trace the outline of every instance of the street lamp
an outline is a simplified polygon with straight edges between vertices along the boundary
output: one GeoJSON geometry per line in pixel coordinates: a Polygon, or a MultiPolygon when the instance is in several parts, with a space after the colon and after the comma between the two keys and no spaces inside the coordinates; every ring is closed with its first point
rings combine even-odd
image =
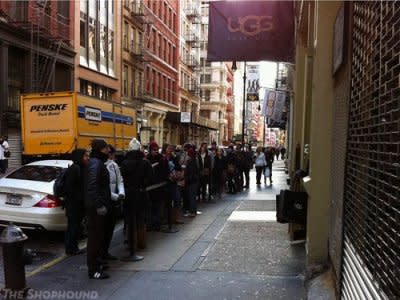
{"type": "MultiPolygon", "coordinates": [[[[245,99],[246,93],[246,78],[247,80],[246,73],[246,62],[244,62],[244,66],[243,85],[243,101],[242,120],[242,146],[244,145],[245,141],[245,120],[246,114],[245,110],[246,110],[245,104],[246,98],[245,99]]],[[[237,70],[236,61],[233,61],[232,66],[232,71],[236,71],[237,70]]]]}

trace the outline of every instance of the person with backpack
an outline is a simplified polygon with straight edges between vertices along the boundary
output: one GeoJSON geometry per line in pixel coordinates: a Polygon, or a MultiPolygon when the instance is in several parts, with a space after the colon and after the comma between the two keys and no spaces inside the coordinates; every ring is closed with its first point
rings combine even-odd
{"type": "Polygon", "coordinates": [[[107,261],[108,260],[117,260],[117,258],[109,253],[109,250],[113,235],[117,219],[121,214],[121,202],[125,197],[125,192],[123,178],[121,175],[120,169],[118,165],[115,161],[115,156],[116,150],[113,146],[109,144],[108,146],[110,150],[109,154],[109,158],[106,163],[106,166],[109,173],[110,179],[111,201],[112,199],[111,211],[107,215],[105,227],[105,241],[102,258],[107,261]]]}
{"type": "Polygon", "coordinates": [[[125,261],[138,261],[143,259],[143,257],[136,255],[136,246],[141,249],[145,248],[145,216],[147,200],[148,197],[146,189],[151,184],[153,175],[153,170],[149,161],[145,159],[144,154],[141,150],[141,144],[137,139],[133,138],[129,144],[129,150],[125,158],[121,164],[121,172],[124,182],[126,196],[123,202],[123,206],[127,227],[127,235],[129,251],[129,256],[122,258],[125,261]]]}
{"type": "Polygon", "coordinates": [[[82,221],[85,214],[84,197],[84,176],[88,164],[89,158],[87,151],[84,149],[75,149],[71,155],[73,164],[66,169],[64,177],[64,184],[63,190],[65,191],[64,202],[65,211],[67,219],[67,229],[65,233],[65,251],[67,255],[75,255],[83,253],[78,249],[78,241],[80,234],[82,221]]]}
{"type": "Polygon", "coordinates": [[[87,257],[88,274],[90,279],[106,279],[110,276],[103,271],[108,268],[107,264],[102,258],[102,253],[105,243],[105,229],[107,214],[111,211],[112,205],[109,173],[106,167],[105,163],[108,159],[109,155],[109,151],[108,144],[102,139],[94,139],[91,143],[91,149],[90,158],[87,171],[87,179],[85,199],[88,221],[87,257]]]}

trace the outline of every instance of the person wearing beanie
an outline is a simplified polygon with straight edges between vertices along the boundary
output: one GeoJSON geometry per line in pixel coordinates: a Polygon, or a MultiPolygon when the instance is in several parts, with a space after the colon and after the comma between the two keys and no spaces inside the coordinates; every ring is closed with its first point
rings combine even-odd
{"type": "Polygon", "coordinates": [[[153,178],[151,186],[149,188],[149,204],[147,210],[146,222],[147,230],[151,231],[152,230],[157,231],[161,231],[161,211],[165,198],[166,193],[165,186],[167,182],[168,178],[168,163],[159,152],[159,148],[158,144],[153,140],[149,145],[149,154],[147,155],[147,159],[151,164],[153,168],[153,178]]]}
{"type": "Polygon", "coordinates": [[[128,147],[128,151],[137,151],[141,149],[141,145],[139,141],[135,138],[133,138],[130,142],[128,147]]]}
{"type": "Polygon", "coordinates": [[[84,194],[84,177],[89,159],[88,152],[84,149],[74,149],[71,154],[73,163],[67,170],[65,174],[65,188],[66,192],[65,199],[65,211],[67,219],[67,229],[65,233],[65,251],[67,255],[76,255],[82,253],[78,247],[78,241],[81,230],[81,224],[82,220],[85,215],[84,194]]]}
{"type": "Polygon", "coordinates": [[[141,145],[136,139],[133,139],[129,145],[129,151],[121,165],[121,173],[124,179],[125,191],[126,196],[123,202],[124,217],[127,225],[127,237],[130,254],[126,257],[122,258],[122,260],[129,261],[135,261],[142,260],[144,257],[136,255],[136,247],[140,249],[145,248],[145,214],[147,195],[146,189],[150,184],[153,176],[151,164],[144,158],[144,154],[140,151],[141,145]]]}
{"type": "Polygon", "coordinates": [[[87,171],[87,177],[85,199],[88,221],[87,259],[88,273],[90,279],[105,279],[110,277],[104,271],[107,267],[107,263],[103,261],[102,256],[105,245],[105,229],[107,214],[111,211],[112,205],[110,186],[110,178],[105,163],[108,159],[109,152],[109,148],[106,142],[101,139],[94,139],[91,143],[91,151],[87,171]]]}

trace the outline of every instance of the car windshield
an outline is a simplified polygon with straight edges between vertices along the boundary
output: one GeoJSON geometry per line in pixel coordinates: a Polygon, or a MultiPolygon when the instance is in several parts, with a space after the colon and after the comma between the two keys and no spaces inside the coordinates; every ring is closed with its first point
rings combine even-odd
{"type": "Polygon", "coordinates": [[[7,178],[11,179],[30,180],[35,181],[50,182],[56,179],[56,178],[62,169],[61,167],[45,166],[24,166],[19,169],[8,175],[7,178]]]}

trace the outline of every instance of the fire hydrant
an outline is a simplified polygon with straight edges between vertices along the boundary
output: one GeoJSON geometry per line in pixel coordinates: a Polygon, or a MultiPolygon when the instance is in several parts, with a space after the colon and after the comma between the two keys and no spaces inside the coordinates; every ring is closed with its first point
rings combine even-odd
{"type": "Polygon", "coordinates": [[[21,229],[12,223],[3,230],[0,236],[0,244],[3,248],[3,261],[4,265],[5,285],[5,290],[16,291],[22,291],[26,290],[26,282],[24,262],[24,243],[27,239],[27,236],[23,233],[21,229]]]}

